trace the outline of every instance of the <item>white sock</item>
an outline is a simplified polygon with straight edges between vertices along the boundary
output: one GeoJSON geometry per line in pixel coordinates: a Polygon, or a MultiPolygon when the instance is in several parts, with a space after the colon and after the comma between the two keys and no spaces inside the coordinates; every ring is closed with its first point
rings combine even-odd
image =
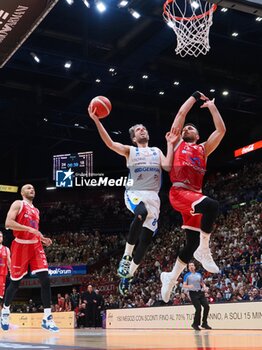
{"type": "Polygon", "coordinates": [[[174,266],[173,267],[172,271],[170,272],[170,276],[171,278],[174,282],[177,281],[177,280],[179,276],[185,268],[186,266],[187,265],[178,258],[177,259],[174,266]]]}
{"type": "Polygon", "coordinates": [[[201,230],[200,237],[200,243],[199,247],[202,248],[209,248],[210,235],[211,235],[210,233],[206,233],[202,231],[201,230]]]}
{"type": "Polygon", "coordinates": [[[47,319],[51,314],[51,308],[45,308],[44,311],[44,319],[47,319]]]}
{"type": "Polygon", "coordinates": [[[132,255],[135,245],[132,245],[128,243],[126,243],[125,249],[124,256],[127,255],[132,256],[132,255]]]}
{"type": "Polygon", "coordinates": [[[6,313],[10,313],[10,306],[3,305],[3,307],[2,312],[6,313]]]}
{"type": "Polygon", "coordinates": [[[130,265],[129,272],[130,275],[133,276],[139,265],[135,264],[133,260],[130,265]]]}

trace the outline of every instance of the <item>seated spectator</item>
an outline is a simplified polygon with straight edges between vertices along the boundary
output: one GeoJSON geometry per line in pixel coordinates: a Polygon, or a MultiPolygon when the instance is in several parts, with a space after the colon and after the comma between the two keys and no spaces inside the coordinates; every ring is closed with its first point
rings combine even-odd
{"type": "Polygon", "coordinates": [[[254,301],[258,301],[262,300],[259,292],[257,288],[253,288],[252,291],[252,296],[254,301]]]}
{"type": "Polygon", "coordinates": [[[180,302],[183,306],[183,304],[187,304],[190,303],[190,300],[187,294],[182,292],[180,295],[180,302]]]}
{"type": "Polygon", "coordinates": [[[181,304],[180,295],[179,293],[176,293],[174,299],[173,298],[173,303],[171,304],[176,305],[180,305],[181,304]]]}
{"type": "Polygon", "coordinates": [[[156,297],[154,292],[153,291],[150,293],[150,297],[147,303],[146,302],[146,306],[154,306],[154,305],[156,301],[156,297]]]}
{"type": "Polygon", "coordinates": [[[248,301],[249,299],[249,297],[244,288],[245,287],[240,287],[238,291],[237,292],[237,301],[248,301]]]}
{"type": "Polygon", "coordinates": [[[64,311],[72,311],[71,299],[70,298],[69,294],[65,294],[64,303],[64,311]]]}
{"type": "Polygon", "coordinates": [[[77,320],[77,327],[80,328],[85,328],[87,325],[87,314],[86,303],[82,302],[80,306],[78,312],[76,316],[77,320]]]}
{"type": "Polygon", "coordinates": [[[223,297],[222,293],[219,291],[218,291],[215,297],[215,301],[219,303],[222,302],[226,301],[225,300],[223,297]]]}
{"type": "Polygon", "coordinates": [[[57,296],[57,304],[59,308],[59,310],[57,311],[61,312],[65,310],[65,298],[61,296],[60,292],[57,296]]]}

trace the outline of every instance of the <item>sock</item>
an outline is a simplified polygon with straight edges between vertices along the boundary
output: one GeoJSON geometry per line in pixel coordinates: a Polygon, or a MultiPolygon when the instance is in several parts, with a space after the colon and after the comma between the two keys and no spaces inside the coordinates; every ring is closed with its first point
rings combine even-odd
{"type": "Polygon", "coordinates": [[[6,306],[5,303],[3,306],[2,313],[10,313],[10,306],[6,306]]]}
{"type": "Polygon", "coordinates": [[[211,235],[210,233],[206,233],[202,231],[201,230],[200,237],[200,243],[199,248],[209,248],[210,235],[211,235]]]}
{"type": "Polygon", "coordinates": [[[132,261],[130,265],[129,272],[130,275],[133,276],[139,265],[134,263],[134,261],[132,261]]]}
{"type": "Polygon", "coordinates": [[[126,243],[124,255],[122,256],[128,255],[132,257],[132,253],[134,249],[135,245],[132,245],[128,243],[126,243]]]}
{"type": "Polygon", "coordinates": [[[51,314],[51,308],[45,308],[44,311],[44,319],[47,320],[47,319],[51,314]]]}
{"type": "Polygon", "coordinates": [[[177,281],[177,280],[179,276],[185,268],[186,266],[186,264],[184,263],[178,258],[176,261],[174,266],[171,272],[170,273],[171,280],[175,281],[173,282],[177,281]]]}

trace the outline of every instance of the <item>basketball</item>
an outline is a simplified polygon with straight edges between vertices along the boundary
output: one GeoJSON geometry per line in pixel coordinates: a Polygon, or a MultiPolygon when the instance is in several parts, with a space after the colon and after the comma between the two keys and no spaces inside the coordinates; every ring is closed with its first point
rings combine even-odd
{"type": "Polygon", "coordinates": [[[101,119],[107,117],[111,111],[112,107],[110,100],[106,97],[102,96],[98,96],[94,98],[90,101],[91,109],[94,111],[96,108],[96,112],[95,113],[97,117],[101,119]]]}

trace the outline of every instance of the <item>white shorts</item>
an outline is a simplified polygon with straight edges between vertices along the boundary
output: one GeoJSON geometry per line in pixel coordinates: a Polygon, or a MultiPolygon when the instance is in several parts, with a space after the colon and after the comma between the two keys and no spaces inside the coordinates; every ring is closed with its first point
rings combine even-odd
{"type": "Polygon", "coordinates": [[[144,223],[143,222],[143,227],[147,227],[149,229],[154,232],[157,230],[158,225],[158,221],[160,209],[160,199],[157,192],[151,191],[139,191],[141,190],[134,191],[130,190],[126,190],[125,193],[125,203],[128,209],[133,213],[137,205],[141,202],[143,202],[148,212],[148,214],[144,223]]]}

